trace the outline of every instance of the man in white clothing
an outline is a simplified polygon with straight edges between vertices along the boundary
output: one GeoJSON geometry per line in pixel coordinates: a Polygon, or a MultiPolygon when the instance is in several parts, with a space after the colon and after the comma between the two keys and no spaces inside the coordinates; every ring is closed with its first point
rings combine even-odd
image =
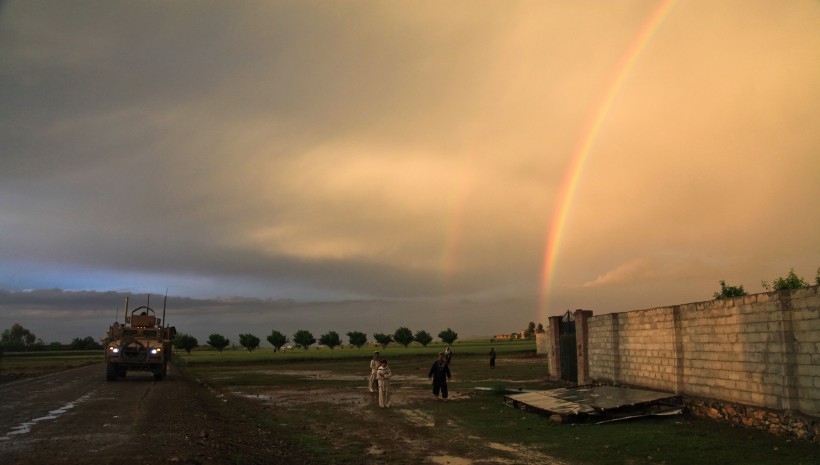
{"type": "Polygon", "coordinates": [[[380,365],[380,355],[378,351],[375,351],[373,357],[370,362],[370,366],[371,372],[369,379],[369,390],[371,393],[374,392],[374,387],[375,387],[374,383],[376,382],[377,371],[380,365]]]}
{"type": "Polygon", "coordinates": [[[379,406],[383,408],[390,407],[390,400],[389,379],[393,376],[386,360],[381,360],[379,368],[377,370],[377,375],[379,394],[379,406]]]}

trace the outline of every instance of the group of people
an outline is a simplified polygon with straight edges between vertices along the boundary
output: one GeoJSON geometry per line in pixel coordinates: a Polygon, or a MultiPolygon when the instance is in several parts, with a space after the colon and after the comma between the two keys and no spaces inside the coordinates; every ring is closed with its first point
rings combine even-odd
{"type": "MultiPolygon", "coordinates": [[[[383,408],[390,407],[390,380],[392,374],[386,359],[381,359],[379,351],[375,351],[370,363],[371,374],[370,374],[368,387],[370,392],[374,392],[378,391],[378,398],[379,406],[383,408]]],[[[452,355],[449,346],[444,353],[438,353],[436,359],[430,369],[427,377],[433,381],[433,393],[436,399],[440,399],[447,400],[448,396],[447,380],[452,377],[449,366],[452,355]]]]}

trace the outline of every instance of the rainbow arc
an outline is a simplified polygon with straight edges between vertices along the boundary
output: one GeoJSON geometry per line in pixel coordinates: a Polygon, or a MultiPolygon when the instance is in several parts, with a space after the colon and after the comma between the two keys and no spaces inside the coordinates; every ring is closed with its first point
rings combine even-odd
{"type": "Polygon", "coordinates": [[[571,155],[569,164],[557,197],[545,243],[539,294],[539,314],[545,321],[549,314],[549,299],[562,239],[571,205],[584,169],[604,123],[622,87],[647,45],[676,5],[678,0],[663,0],[653,11],[628,47],[615,67],[613,76],[604,87],[605,90],[590,119],[582,131],[577,144],[571,155]]]}

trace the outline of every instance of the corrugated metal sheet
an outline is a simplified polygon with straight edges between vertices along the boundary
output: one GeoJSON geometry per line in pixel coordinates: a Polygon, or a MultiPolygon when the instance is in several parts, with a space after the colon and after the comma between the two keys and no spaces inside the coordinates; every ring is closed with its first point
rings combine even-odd
{"type": "Polygon", "coordinates": [[[629,416],[654,414],[680,407],[680,400],[675,394],[663,392],[608,386],[565,388],[541,391],[534,391],[506,396],[506,402],[520,408],[552,414],[557,414],[564,418],[574,419],[585,416],[592,416],[600,419],[618,415],[629,416]]]}

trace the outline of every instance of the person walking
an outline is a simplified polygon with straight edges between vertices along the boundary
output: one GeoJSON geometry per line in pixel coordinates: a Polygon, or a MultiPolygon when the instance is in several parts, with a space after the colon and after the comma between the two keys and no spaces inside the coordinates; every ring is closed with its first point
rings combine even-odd
{"type": "Polygon", "coordinates": [[[433,393],[438,400],[440,395],[446,401],[448,397],[448,393],[447,380],[451,378],[451,374],[448,363],[444,359],[444,354],[438,352],[437,359],[433,364],[428,374],[428,378],[433,379],[433,393]]]}
{"type": "Polygon", "coordinates": [[[380,360],[380,365],[377,370],[378,394],[379,406],[383,408],[390,407],[390,396],[389,381],[392,375],[387,360],[380,360]]]}
{"type": "Polygon", "coordinates": [[[380,366],[380,353],[377,351],[375,351],[370,363],[371,374],[370,374],[368,387],[370,392],[373,393],[377,383],[376,376],[377,378],[377,371],[380,366]]]}
{"type": "Polygon", "coordinates": [[[491,348],[489,355],[489,364],[491,369],[494,368],[495,368],[496,354],[494,350],[494,348],[491,348]]]}
{"type": "Polygon", "coordinates": [[[449,365],[451,364],[452,352],[449,346],[445,349],[444,356],[444,358],[447,364],[449,365]]]}

